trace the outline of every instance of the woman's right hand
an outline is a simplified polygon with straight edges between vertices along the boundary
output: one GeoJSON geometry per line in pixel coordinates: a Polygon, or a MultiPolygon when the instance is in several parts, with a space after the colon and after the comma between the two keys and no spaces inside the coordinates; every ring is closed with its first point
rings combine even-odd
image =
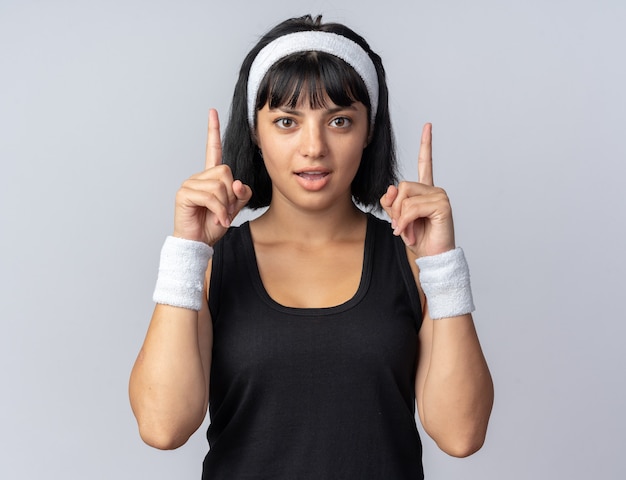
{"type": "Polygon", "coordinates": [[[209,113],[205,168],[203,172],[194,175],[185,181],[177,193],[176,198],[174,230],[173,236],[203,242],[213,246],[226,232],[234,218],[250,199],[252,194],[251,188],[238,180],[234,180],[229,166],[222,164],[222,154],[219,119],[216,110],[211,109],[209,113]]]}

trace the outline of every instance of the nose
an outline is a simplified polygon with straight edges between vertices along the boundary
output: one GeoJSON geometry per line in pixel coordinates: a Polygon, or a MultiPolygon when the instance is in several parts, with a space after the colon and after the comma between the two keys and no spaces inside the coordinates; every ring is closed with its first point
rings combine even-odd
{"type": "Polygon", "coordinates": [[[304,126],[301,131],[300,152],[304,157],[315,158],[323,158],[327,153],[327,144],[325,136],[325,129],[316,122],[310,122],[304,126]]]}

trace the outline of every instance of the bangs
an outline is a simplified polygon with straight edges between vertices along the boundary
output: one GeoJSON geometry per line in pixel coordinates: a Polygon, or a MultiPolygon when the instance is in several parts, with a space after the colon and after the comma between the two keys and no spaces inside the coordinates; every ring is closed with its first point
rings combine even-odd
{"type": "Polygon", "coordinates": [[[347,107],[356,102],[362,102],[370,113],[370,102],[365,84],[355,70],[342,60],[332,55],[320,52],[301,52],[289,56],[276,63],[268,72],[260,85],[255,108],[258,112],[267,102],[271,109],[282,107],[296,108],[301,98],[308,99],[310,109],[326,108],[328,99],[338,106],[347,107]]]}

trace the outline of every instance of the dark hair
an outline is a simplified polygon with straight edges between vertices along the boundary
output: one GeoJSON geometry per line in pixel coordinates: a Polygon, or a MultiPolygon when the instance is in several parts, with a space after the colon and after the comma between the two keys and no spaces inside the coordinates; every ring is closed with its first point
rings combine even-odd
{"type": "MultiPolygon", "coordinates": [[[[302,31],[324,31],[341,35],[357,43],[367,52],[374,64],[378,75],[379,89],[378,107],[373,129],[369,134],[369,142],[363,153],[360,165],[351,186],[353,199],[364,206],[379,209],[379,198],[384,194],[388,186],[396,182],[397,176],[395,150],[388,105],[388,91],[381,59],[369,46],[364,39],[346,26],[336,23],[321,23],[321,15],[314,18],[308,15],[284,21],[264,35],[243,61],[235,88],[228,123],[224,134],[223,161],[233,170],[233,176],[251,187],[253,194],[247,206],[254,209],[270,205],[272,194],[272,185],[249,124],[247,112],[247,84],[251,65],[261,49],[274,40],[286,34],[302,31]]],[[[312,108],[324,106],[325,94],[338,106],[348,106],[357,101],[363,102],[370,116],[370,100],[364,83],[355,70],[338,57],[320,52],[304,52],[291,55],[274,64],[260,84],[255,106],[257,111],[269,101],[272,108],[288,105],[293,107],[297,104],[302,88],[307,88],[306,93],[312,108]]]]}

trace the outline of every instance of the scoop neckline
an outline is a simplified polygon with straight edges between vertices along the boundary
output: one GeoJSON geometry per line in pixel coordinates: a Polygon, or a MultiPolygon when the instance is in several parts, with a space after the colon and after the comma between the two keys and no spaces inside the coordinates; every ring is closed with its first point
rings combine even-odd
{"type": "Polygon", "coordinates": [[[292,315],[305,316],[322,316],[342,313],[356,306],[365,296],[370,284],[372,263],[373,245],[375,234],[374,217],[368,213],[367,220],[361,276],[357,290],[351,298],[340,304],[327,307],[321,307],[305,308],[285,306],[272,298],[267,291],[262,281],[258,265],[251,234],[249,221],[242,224],[244,250],[251,279],[257,293],[263,302],[274,310],[292,315]]]}

